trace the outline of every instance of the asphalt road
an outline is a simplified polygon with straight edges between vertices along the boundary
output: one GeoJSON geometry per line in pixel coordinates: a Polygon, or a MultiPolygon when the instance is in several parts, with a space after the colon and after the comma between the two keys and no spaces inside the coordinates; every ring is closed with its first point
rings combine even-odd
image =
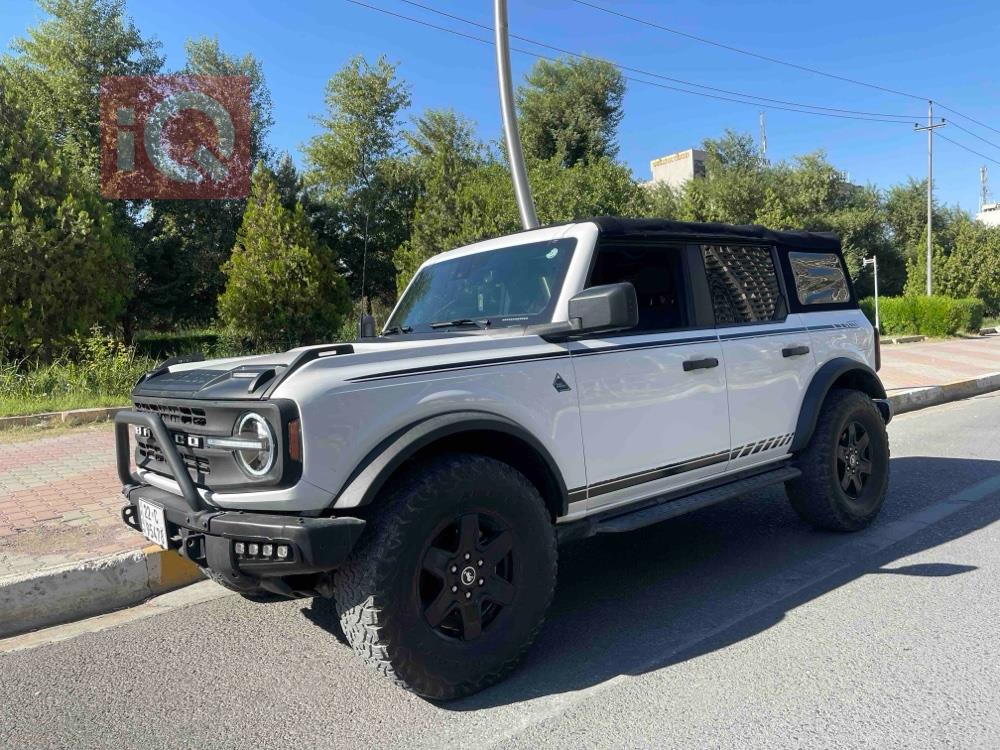
{"type": "Polygon", "coordinates": [[[305,601],[253,606],[232,594],[29,649],[0,654],[0,748],[521,748],[607,747],[780,748],[1000,748],[1000,523],[1000,393],[898,417],[889,428],[893,452],[891,490],[883,515],[871,529],[854,536],[815,532],[801,524],[778,491],[742,498],[631,534],[604,536],[562,548],[559,589],[546,626],[524,665],[505,683],[461,702],[437,706],[393,687],[365,668],[326,626],[326,613],[305,601]]]}

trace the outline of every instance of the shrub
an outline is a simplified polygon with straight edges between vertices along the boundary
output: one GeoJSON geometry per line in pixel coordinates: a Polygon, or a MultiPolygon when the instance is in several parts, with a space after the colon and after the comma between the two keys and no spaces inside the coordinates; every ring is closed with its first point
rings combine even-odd
{"type": "Polygon", "coordinates": [[[95,325],[87,334],[75,337],[70,346],[54,361],[47,363],[23,361],[0,361],[0,414],[21,414],[127,403],[130,391],[139,376],[155,366],[155,360],[137,355],[134,348],[125,345],[95,325]]]}
{"type": "MultiPolygon", "coordinates": [[[[938,337],[954,335],[960,331],[978,332],[982,323],[985,307],[982,301],[974,298],[957,299],[941,296],[880,297],[879,302],[879,315],[882,334],[894,335],[919,334],[938,337]]],[[[861,309],[874,325],[874,299],[868,298],[860,301],[861,309]]]]}

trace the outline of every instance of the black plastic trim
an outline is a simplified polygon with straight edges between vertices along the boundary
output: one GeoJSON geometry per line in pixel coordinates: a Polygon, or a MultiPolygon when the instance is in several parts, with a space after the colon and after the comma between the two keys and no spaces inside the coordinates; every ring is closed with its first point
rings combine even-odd
{"type": "Polygon", "coordinates": [[[820,409],[835,381],[846,374],[853,372],[858,373],[864,386],[863,390],[874,400],[883,400],[887,398],[884,387],[874,370],[859,361],[845,357],[838,357],[827,362],[816,371],[806,391],[800,410],[795,432],[795,437],[789,451],[795,452],[805,447],[811,438],[819,416],[820,409]]]}
{"type": "Polygon", "coordinates": [[[519,439],[532,448],[543,461],[557,485],[560,505],[557,515],[566,515],[570,496],[557,463],[545,447],[531,434],[513,421],[499,415],[478,411],[464,411],[438,415],[413,424],[395,433],[370,452],[354,471],[332,502],[331,507],[342,501],[349,507],[368,505],[375,499],[385,483],[402,464],[420,450],[448,436],[464,432],[483,431],[500,432],[519,439]]]}
{"type": "Polygon", "coordinates": [[[224,574],[240,573],[253,577],[279,577],[334,569],[345,560],[367,524],[363,519],[342,516],[315,518],[301,516],[226,510],[217,508],[193,511],[183,505],[183,499],[174,494],[146,485],[127,488],[128,503],[122,513],[124,522],[134,529],[139,498],[145,499],[163,508],[171,548],[191,558],[187,542],[193,533],[204,538],[204,556],[193,560],[224,574]],[[292,554],[287,561],[256,559],[238,559],[232,554],[231,545],[232,540],[290,545],[292,554]]]}

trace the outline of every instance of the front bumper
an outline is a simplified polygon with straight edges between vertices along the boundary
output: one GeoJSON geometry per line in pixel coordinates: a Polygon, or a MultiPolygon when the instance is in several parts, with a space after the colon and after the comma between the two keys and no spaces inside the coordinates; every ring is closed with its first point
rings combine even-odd
{"type": "Polygon", "coordinates": [[[235,588],[250,590],[270,581],[266,588],[291,594],[291,587],[279,580],[288,577],[320,573],[335,569],[345,560],[364,529],[365,520],[351,517],[310,517],[225,510],[210,505],[201,497],[182,463],[161,419],[155,415],[124,411],[115,416],[118,469],[127,503],[122,510],[123,522],[141,532],[138,508],[141,499],[163,509],[169,547],[199,565],[220,574],[235,588]],[[168,463],[174,471],[181,495],[156,488],[142,482],[130,469],[129,424],[140,424],[150,428],[157,437],[168,463]],[[287,555],[279,560],[276,555],[265,556],[260,551],[266,545],[288,547],[287,555]],[[257,554],[249,554],[250,545],[256,545],[257,554]],[[238,553],[237,542],[242,543],[243,551],[238,553]]]}

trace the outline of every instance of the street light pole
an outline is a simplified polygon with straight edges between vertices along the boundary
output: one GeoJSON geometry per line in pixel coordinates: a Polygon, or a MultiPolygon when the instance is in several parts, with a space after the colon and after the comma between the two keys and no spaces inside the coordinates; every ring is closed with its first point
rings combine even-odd
{"type": "Polygon", "coordinates": [[[873,256],[872,258],[863,258],[863,268],[871,265],[873,266],[874,276],[874,289],[875,311],[875,323],[876,335],[879,335],[880,331],[879,306],[878,280],[877,265],[877,257],[873,256]]]}
{"type": "Polygon", "coordinates": [[[522,224],[525,230],[537,228],[539,225],[528,181],[516,115],[511,77],[507,12],[507,0],[494,0],[494,25],[497,71],[503,128],[510,164],[515,195],[522,224]]]}
{"type": "Polygon", "coordinates": [[[914,132],[926,131],[928,136],[928,166],[927,189],[927,234],[926,257],[926,294],[931,297],[932,291],[932,211],[933,189],[932,181],[933,173],[933,131],[945,125],[944,117],[938,124],[933,124],[933,100],[928,100],[928,120],[925,128],[914,123],[914,132]]]}

